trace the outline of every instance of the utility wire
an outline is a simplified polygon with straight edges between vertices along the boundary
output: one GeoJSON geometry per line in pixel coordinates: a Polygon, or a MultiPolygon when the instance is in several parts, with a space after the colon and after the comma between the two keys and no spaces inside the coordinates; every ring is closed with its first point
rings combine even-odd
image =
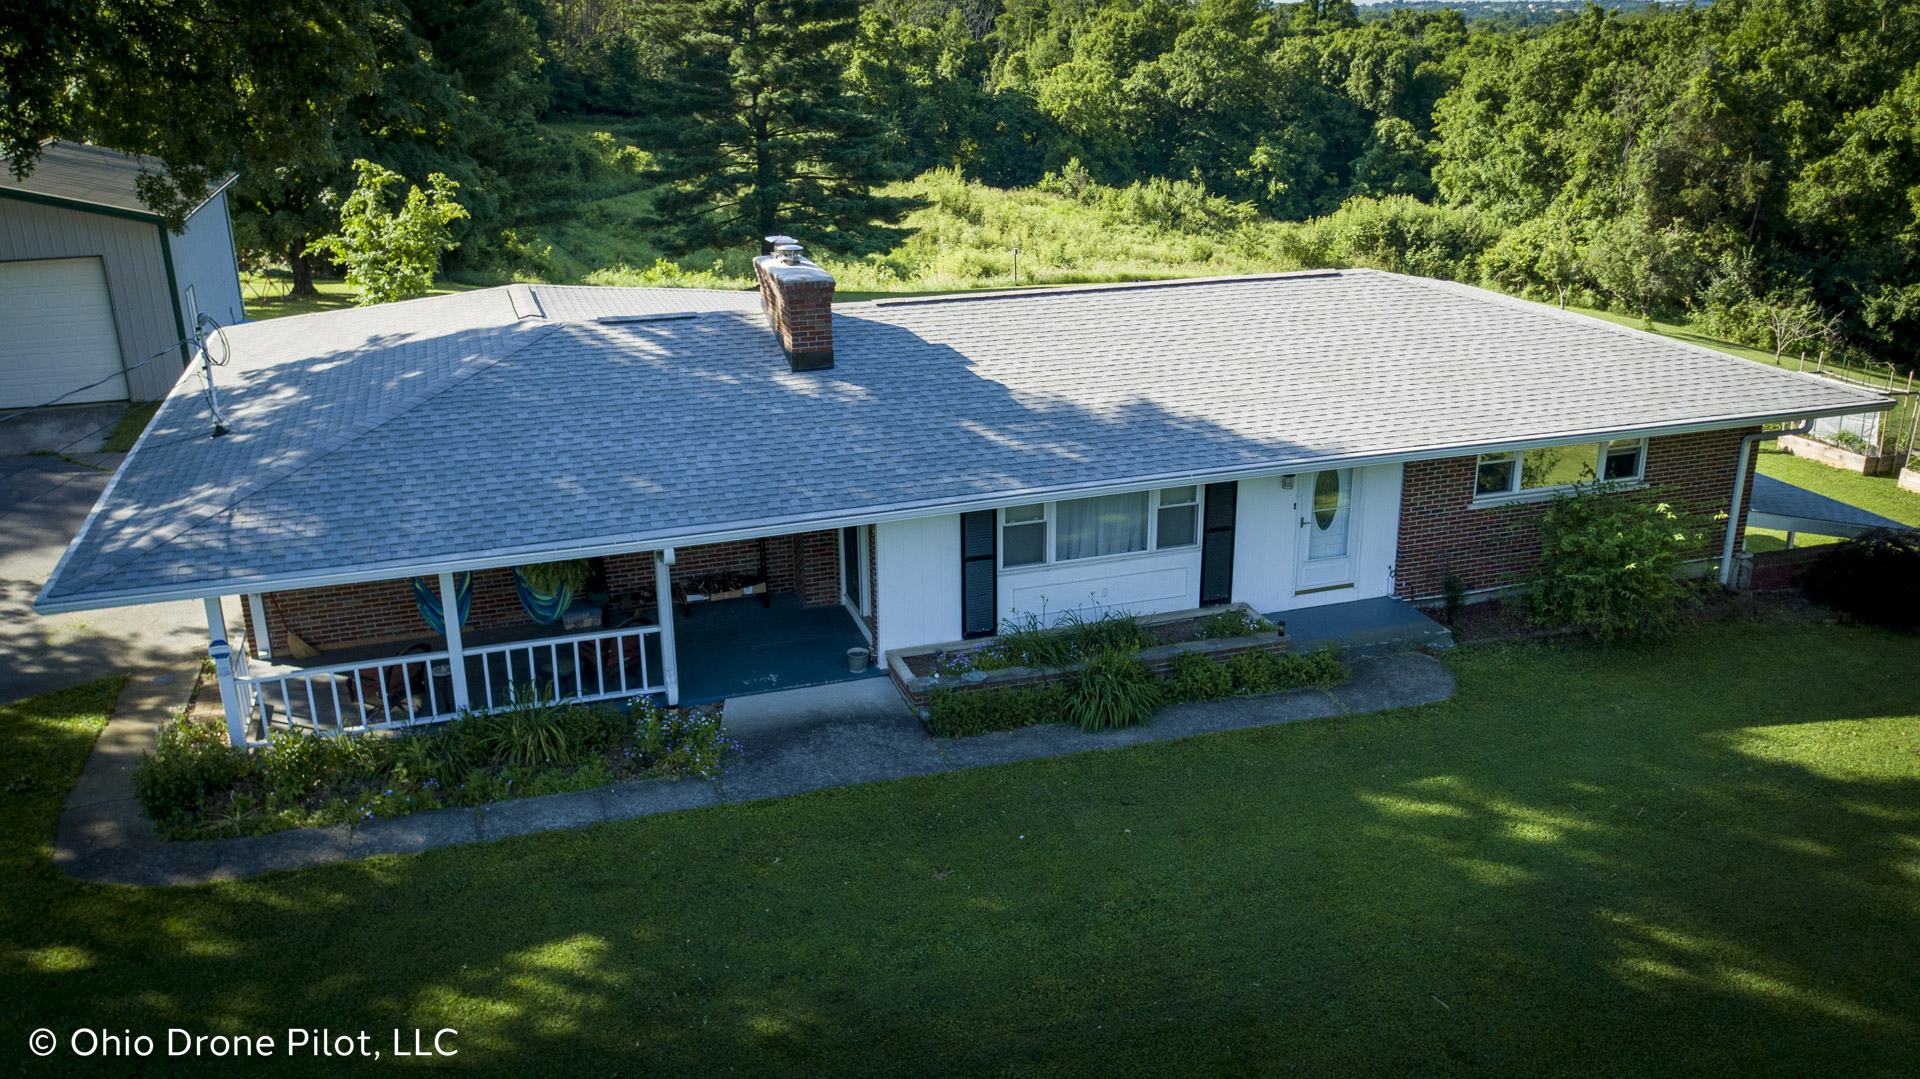
{"type": "MultiPolygon", "coordinates": [[[[130,373],[182,347],[192,345],[196,358],[203,358],[211,366],[225,366],[231,357],[231,349],[222,326],[210,315],[203,313],[198,316],[192,336],[177,340],[141,361],[86,385],[74,388],[42,404],[24,407],[0,418],[3,423],[39,409],[53,406],[69,397],[130,373]],[[216,360],[208,346],[209,339],[218,340],[220,347],[220,357],[216,360]]],[[[210,407],[216,407],[210,384],[206,392],[210,407]]]]}
{"type": "Polygon", "coordinates": [[[68,391],[44,403],[25,407],[4,416],[0,416],[0,424],[42,408],[50,407],[73,395],[95,387],[113,379],[125,375],[186,345],[195,344],[200,338],[196,335],[172,343],[153,355],[121,370],[86,385],[68,391]]]}

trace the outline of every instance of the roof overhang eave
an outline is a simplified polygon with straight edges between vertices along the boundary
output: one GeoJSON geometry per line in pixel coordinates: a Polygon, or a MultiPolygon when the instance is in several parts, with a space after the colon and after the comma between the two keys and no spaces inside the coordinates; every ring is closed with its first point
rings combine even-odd
{"type": "MultiPolygon", "coordinates": [[[[1675,425],[1570,431],[1530,439],[1436,445],[1384,454],[1328,454],[1264,461],[1236,468],[1176,471],[1101,483],[1022,489],[979,498],[951,498],[869,507],[856,511],[757,519],[681,532],[632,533],[589,538],[565,545],[538,545],[461,552],[421,561],[401,560],[345,566],[317,573],[266,575],[250,581],[196,582],[172,587],[48,597],[44,587],[32,609],[44,615],[261,592],[277,592],[496,568],[538,561],[594,557],[761,538],[790,533],[896,521],[1180,485],[1252,479],[1336,468],[1367,467],[1559,445],[1584,439],[1663,437],[1891,409],[1892,398],[1877,397],[1848,405],[1759,416],[1724,417],[1675,425]]],[[[47,587],[57,582],[67,559],[64,555],[47,587]]]]}

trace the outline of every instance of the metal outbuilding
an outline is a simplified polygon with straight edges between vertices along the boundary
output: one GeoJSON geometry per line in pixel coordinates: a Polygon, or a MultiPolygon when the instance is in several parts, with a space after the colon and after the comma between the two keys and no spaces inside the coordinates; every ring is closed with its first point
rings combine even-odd
{"type": "Polygon", "coordinates": [[[61,398],[60,404],[161,398],[173,386],[188,358],[186,351],[141,363],[182,339],[203,311],[227,326],[244,318],[225,182],[194,208],[176,233],[138,197],[139,177],[163,171],[157,160],[85,144],[49,143],[27,178],[0,177],[0,408],[29,407],[61,398]]]}

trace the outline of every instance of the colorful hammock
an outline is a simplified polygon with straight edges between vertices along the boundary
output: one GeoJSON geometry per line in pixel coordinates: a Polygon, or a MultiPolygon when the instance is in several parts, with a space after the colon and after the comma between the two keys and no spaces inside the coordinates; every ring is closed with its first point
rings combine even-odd
{"type": "Polygon", "coordinates": [[[573,589],[563,584],[552,594],[538,593],[531,589],[516,567],[513,571],[516,590],[523,607],[537,623],[551,623],[559,620],[566,610],[572,605],[573,589]]]}
{"type": "MultiPolygon", "coordinates": [[[[422,618],[436,633],[445,634],[445,629],[441,599],[436,582],[431,583],[416,577],[412,581],[417,607],[422,618]]],[[[454,574],[456,600],[460,616],[460,625],[465,626],[470,618],[472,594],[472,573],[454,574]]]]}

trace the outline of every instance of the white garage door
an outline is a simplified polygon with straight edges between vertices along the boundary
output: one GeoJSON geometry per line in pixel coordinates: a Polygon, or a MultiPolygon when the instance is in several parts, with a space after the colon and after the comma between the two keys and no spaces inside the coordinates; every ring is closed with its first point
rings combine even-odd
{"type": "Polygon", "coordinates": [[[123,400],[130,398],[101,259],[89,257],[0,262],[0,408],[42,404],[72,390],[106,378],[101,384],[63,399],[61,404],[123,400]]]}

